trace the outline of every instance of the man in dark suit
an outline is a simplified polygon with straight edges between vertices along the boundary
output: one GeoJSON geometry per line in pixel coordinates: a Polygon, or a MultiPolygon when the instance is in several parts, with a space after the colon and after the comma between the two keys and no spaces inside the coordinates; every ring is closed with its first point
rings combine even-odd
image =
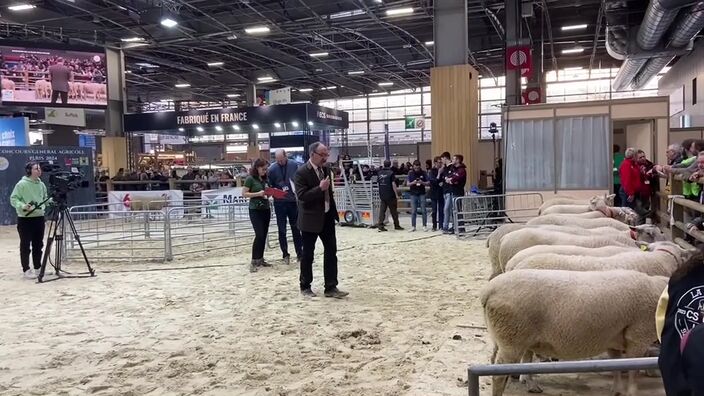
{"type": "Polygon", "coordinates": [[[325,297],[342,298],[349,294],[337,289],[337,251],[335,229],[335,223],[338,219],[331,183],[333,176],[331,170],[326,165],[329,155],[329,149],[320,142],[315,142],[309,146],[309,161],[298,169],[295,175],[295,187],[298,200],[298,225],[302,234],[303,252],[300,264],[300,284],[301,292],[304,296],[313,297],[317,296],[310,287],[314,277],[312,267],[316,240],[320,238],[324,248],[324,261],[325,297]]]}

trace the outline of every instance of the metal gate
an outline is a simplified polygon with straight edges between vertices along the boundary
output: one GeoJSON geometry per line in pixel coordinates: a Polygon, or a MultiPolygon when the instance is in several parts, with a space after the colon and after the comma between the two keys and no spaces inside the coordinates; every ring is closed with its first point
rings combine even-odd
{"type": "Polygon", "coordinates": [[[361,224],[369,226],[373,226],[377,223],[380,204],[378,185],[375,178],[368,180],[352,181],[342,172],[343,181],[335,183],[333,192],[339,215],[341,221],[351,224],[361,224]]]}
{"type": "Polygon", "coordinates": [[[476,194],[454,198],[453,224],[456,235],[460,238],[469,238],[486,237],[499,226],[506,223],[524,223],[533,218],[538,216],[538,210],[544,201],[541,193],[516,193],[512,194],[482,195],[476,194]]]}

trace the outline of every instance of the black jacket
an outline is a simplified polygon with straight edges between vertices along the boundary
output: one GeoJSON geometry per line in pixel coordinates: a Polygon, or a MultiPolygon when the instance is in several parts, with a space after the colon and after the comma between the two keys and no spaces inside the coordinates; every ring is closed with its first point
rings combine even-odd
{"type": "MultiPolygon", "coordinates": [[[[325,217],[325,192],[319,188],[320,179],[309,161],[306,164],[299,167],[295,175],[294,181],[298,200],[298,227],[302,232],[320,233],[323,228],[325,217]]],[[[328,167],[323,167],[324,176],[331,178],[331,185],[327,192],[330,198],[330,210],[337,220],[339,219],[333,193],[332,182],[334,175],[328,167]]]]}
{"type": "Polygon", "coordinates": [[[704,321],[704,265],[691,270],[688,274],[681,278],[673,277],[668,284],[669,301],[667,307],[661,340],[662,344],[659,359],[659,364],[667,396],[682,396],[701,395],[704,390],[697,389],[695,393],[691,393],[689,382],[683,374],[682,357],[680,351],[681,340],[683,336],[704,321]]]}

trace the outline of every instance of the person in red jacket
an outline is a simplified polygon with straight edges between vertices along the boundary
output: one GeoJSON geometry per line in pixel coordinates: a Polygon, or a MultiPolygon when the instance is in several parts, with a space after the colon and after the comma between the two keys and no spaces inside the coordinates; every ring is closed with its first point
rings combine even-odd
{"type": "Polygon", "coordinates": [[[621,180],[621,188],[620,192],[622,204],[631,208],[635,209],[639,193],[643,191],[640,168],[636,161],[636,150],[633,148],[627,148],[624,155],[625,159],[624,160],[619,168],[619,173],[621,180]]]}

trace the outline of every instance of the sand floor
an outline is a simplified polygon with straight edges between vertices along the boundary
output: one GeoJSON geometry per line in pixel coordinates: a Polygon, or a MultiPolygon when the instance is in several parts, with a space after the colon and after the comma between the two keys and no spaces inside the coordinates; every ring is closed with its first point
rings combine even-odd
{"type": "MultiPolygon", "coordinates": [[[[379,232],[364,229],[338,228],[341,288],[352,293],[347,300],[304,299],[298,294],[298,267],[279,264],[279,249],[268,250],[265,256],[277,265],[254,274],[247,272],[249,249],[222,249],[165,263],[93,263],[99,275],[88,279],[67,279],[43,284],[21,279],[15,228],[2,226],[0,233],[0,395],[9,395],[339,395],[466,395],[466,365],[487,362],[492,348],[483,324],[482,312],[477,297],[490,272],[483,241],[468,242],[435,233],[379,232]]],[[[540,376],[546,395],[607,395],[610,387],[610,375],[540,376]]],[[[658,378],[641,380],[642,395],[663,395],[658,378]]],[[[316,263],[314,289],[322,293],[322,268],[316,263]]],[[[515,382],[510,385],[506,395],[528,394],[515,382]]],[[[74,262],[66,269],[79,273],[85,266],[74,262]]],[[[490,379],[482,379],[483,394],[489,394],[490,379]]],[[[322,261],[320,247],[316,260],[322,261]]]]}

